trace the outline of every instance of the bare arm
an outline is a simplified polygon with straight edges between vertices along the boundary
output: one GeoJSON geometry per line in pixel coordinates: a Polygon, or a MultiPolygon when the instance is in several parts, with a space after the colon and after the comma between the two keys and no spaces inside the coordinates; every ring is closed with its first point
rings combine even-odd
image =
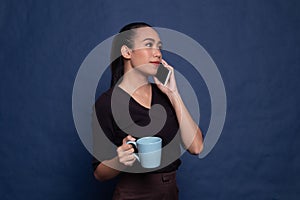
{"type": "Polygon", "coordinates": [[[168,96],[175,110],[177,118],[179,122],[180,131],[182,140],[184,144],[188,151],[192,154],[200,154],[203,148],[203,142],[202,133],[200,129],[196,123],[195,123],[186,107],[183,102],[179,94],[180,93],[174,92],[168,94],[168,96]]]}
{"type": "Polygon", "coordinates": [[[172,71],[169,82],[166,86],[163,86],[155,77],[154,79],[158,86],[160,90],[166,94],[170,100],[175,110],[177,118],[179,123],[181,135],[181,137],[186,148],[191,154],[198,154],[202,151],[203,147],[203,140],[202,133],[200,129],[196,123],[195,123],[185,105],[177,89],[174,73],[174,69],[170,66],[163,60],[162,63],[163,63],[165,67],[172,71]]]}
{"type": "Polygon", "coordinates": [[[95,178],[100,181],[103,181],[111,179],[117,176],[117,175],[121,172],[113,168],[109,167],[110,166],[120,166],[120,163],[118,161],[118,157],[116,157],[110,160],[106,160],[100,163],[95,170],[94,173],[95,178]]]}
{"type": "Polygon", "coordinates": [[[120,170],[124,169],[129,166],[132,166],[136,159],[133,155],[134,150],[131,145],[127,144],[126,142],[130,140],[131,141],[136,141],[134,140],[136,139],[129,135],[127,137],[123,139],[123,144],[119,147],[117,149],[118,156],[115,157],[110,160],[106,160],[100,163],[97,167],[94,172],[94,175],[97,180],[103,181],[111,179],[117,176],[121,172],[120,170]]]}

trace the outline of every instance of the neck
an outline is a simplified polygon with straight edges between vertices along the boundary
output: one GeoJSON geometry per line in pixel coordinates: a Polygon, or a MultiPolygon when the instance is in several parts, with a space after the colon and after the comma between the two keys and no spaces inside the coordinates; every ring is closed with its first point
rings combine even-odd
{"type": "Polygon", "coordinates": [[[133,93],[137,92],[137,90],[141,91],[142,90],[146,90],[148,89],[150,85],[148,79],[148,77],[142,73],[140,71],[133,68],[127,69],[125,67],[123,79],[119,85],[119,87],[120,87],[125,90],[130,94],[132,95],[133,93]]]}

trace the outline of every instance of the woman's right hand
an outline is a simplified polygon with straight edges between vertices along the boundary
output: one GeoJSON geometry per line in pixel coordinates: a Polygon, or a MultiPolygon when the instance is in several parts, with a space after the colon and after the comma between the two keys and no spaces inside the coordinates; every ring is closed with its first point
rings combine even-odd
{"type": "Polygon", "coordinates": [[[136,159],[136,158],[133,153],[134,153],[134,149],[131,144],[127,144],[128,141],[133,141],[137,140],[130,135],[129,135],[123,139],[122,144],[122,145],[117,148],[118,159],[120,163],[121,163],[126,166],[132,166],[136,159]]]}

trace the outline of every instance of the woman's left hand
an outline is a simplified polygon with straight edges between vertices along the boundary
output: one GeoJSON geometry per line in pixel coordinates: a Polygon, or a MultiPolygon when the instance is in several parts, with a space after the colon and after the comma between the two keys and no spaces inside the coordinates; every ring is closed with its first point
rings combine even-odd
{"type": "Polygon", "coordinates": [[[165,86],[155,77],[154,76],[154,80],[160,90],[167,95],[177,92],[177,87],[175,78],[174,71],[173,67],[169,65],[168,64],[165,60],[162,60],[162,64],[171,71],[170,77],[168,82],[165,86]]]}

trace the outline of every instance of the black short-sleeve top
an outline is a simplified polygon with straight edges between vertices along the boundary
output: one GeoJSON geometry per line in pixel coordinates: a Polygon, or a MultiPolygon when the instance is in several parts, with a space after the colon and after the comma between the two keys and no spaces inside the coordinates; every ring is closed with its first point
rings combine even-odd
{"type": "MultiPolygon", "coordinates": [[[[151,109],[147,108],[141,105],[132,98],[125,91],[118,87],[112,88],[102,94],[97,100],[95,104],[95,108],[96,118],[100,126],[102,131],[94,131],[94,156],[93,165],[95,169],[100,162],[107,159],[111,159],[118,154],[116,154],[116,148],[122,145],[123,139],[129,134],[136,138],[136,139],[147,136],[156,136],[162,138],[162,165],[153,171],[154,173],[159,172],[170,172],[178,169],[181,162],[179,158],[181,154],[180,143],[179,125],[174,108],[168,98],[155,84],[151,84],[152,92],[151,109]],[[144,128],[152,122],[160,120],[164,122],[160,129],[153,131],[151,129],[144,128]],[[157,103],[165,109],[166,118],[163,118],[163,114],[158,113],[150,114],[157,103]],[[106,140],[100,136],[105,134],[106,140]],[[140,126],[137,130],[136,126],[140,126]],[[129,115],[126,112],[126,108],[129,115]]],[[[140,168],[139,163],[136,161],[133,167],[140,168]]]]}

